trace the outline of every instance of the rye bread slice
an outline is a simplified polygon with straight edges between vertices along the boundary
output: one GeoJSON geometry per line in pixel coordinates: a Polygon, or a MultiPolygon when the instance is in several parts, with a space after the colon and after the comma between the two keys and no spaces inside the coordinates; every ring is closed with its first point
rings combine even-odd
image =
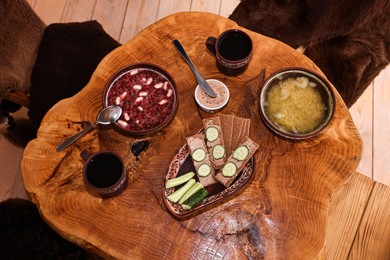
{"type": "Polygon", "coordinates": [[[205,140],[208,150],[208,152],[210,156],[210,160],[213,165],[214,169],[217,170],[221,168],[224,164],[226,160],[226,148],[224,142],[223,135],[223,131],[221,126],[221,122],[219,117],[213,117],[211,118],[203,119],[202,121],[204,130],[206,135],[206,132],[209,127],[213,127],[217,129],[219,134],[217,139],[211,142],[206,138],[205,140]],[[216,145],[220,145],[225,148],[225,152],[223,157],[219,159],[215,159],[213,156],[213,150],[216,145]]]}
{"type": "Polygon", "coordinates": [[[215,172],[212,164],[210,160],[210,157],[207,151],[207,148],[204,139],[204,134],[200,133],[186,138],[187,144],[189,147],[190,153],[190,155],[192,159],[192,154],[196,149],[201,148],[206,152],[206,156],[204,160],[200,162],[193,160],[192,160],[194,165],[197,176],[199,181],[204,187],[208,186],[217,182],[214,176],[214,172],[215,172]],[[205,163],[207,164],[211,167],[211,172],[208,176],[204,177],[203,177],[198,174],[198,170],[200,166],[205,163]]]}
{"type": "Polygon", "coordinates": [[[240,146],[243,145],[247,146],[249,150],[249,155],[243,161],[239,161],[233,157],[232,153],[228,158],[226,163],[231,162],[232,162],[237,165],[237,170],[235,174],[231,177],[227,177],[223,176],[222,171],[222,169],[218,171],[215,177],[218,181],[226,187],[229,187],[237,177],[241,171],[242,171],[246,164],[258,149],[259,145],[252,140],[248,137],[247,137],[245,141],[239,144],[240,146]]]}
{"type": "Polygon", "coordinates": [[[223,130],[223,138],[225,146],[226,154],[229,155],[231,154],[232,148],[233,130],[234,116],[230,114],[222,114],[218,116],[220,117],[221,127],[223,130]]]}
{"type": "Polygon", "coordinates": [[[244,120],[244,124],[242,130],[240,134],[239,141],[239,143],[241,143],[245,141],[248,136],[249,138],[250,124],[250,119],[245,118],[244,120]]]}
{"type": "Polygon", "coordinates": [[[233,128],[233,134],[231,146],[231,150],[229,154],[230,155],[241,141],[241,134],[243,130],[245,119],[240,117],[234,117],[233,128]]]}

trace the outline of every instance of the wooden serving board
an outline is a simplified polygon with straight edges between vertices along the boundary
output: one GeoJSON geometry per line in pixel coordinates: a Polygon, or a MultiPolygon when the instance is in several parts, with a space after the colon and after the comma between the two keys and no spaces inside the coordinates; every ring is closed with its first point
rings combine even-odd
{"type": "Polygon", "coordinates": [[[213,14],[191,12],[172,15],[149,26],[130,41],[112,52],[103,59],[85,88],[75,96],[57,103],[46,115],[38,132],[38,138],[30,142],[24,153],[22,163],[22,175],[26,190],[39,209],[44,219],[58,232],[67,239],[103,255],[118,258],[145,259],[244,259],[309,259],[317,257],[324,246],[326,219],[331,195],[346,182],[358,165],[362,150],[362,142],[349,113],[340,96],[336,93],[336,108],[333,121],[321,135],[306,141],[294,142],[282,139],[272,134],[261,121],[258,111],[258,93],[264,78],[263,69],[266,77],[276,70],[287,67],[304,67],[324,75],[308,58],[280,42],[241,28],[231,20],[213,14]],[[229,87],[231,94],[230,102],[221,113],[230,113],[251,119],[250,137],[261,146],[255,156],[255,172],[251,183],[239,193],[187,219],[177,219],[168,213],[162,202],[161,187],[164,173],[174,153],[185,141],[185,137],[193,134],[201,128],[203,117],[212,116],[199,111],[194,101],[193,94],[196,84],[195,78],[172,44],[173,39],[179,39],[204,77],[220,79],[229,87]],[[163,67],[172,77],[178,89],[179,103],[177,114],[171,124],[160,133],[143,139],[123,136],[112,128],[99,126],[63,152],[57,153],[55,148],[61,141],[86,127],[88,123],[93,121],[102,106],[102,91],[111,75],[128,64],[147,62],[163,67]],[[102,199],[91,196],[84,188],[82,178],[83,161],[79,154],[84,149],[95,151],[102,149],[115,150],[124,158],[130,181],[127,190],[116,198],[102,199]],[[208,36],[216,36],[229,28],[239,28],[247,32],[254,42],[254,55],[247,71],[240,76],[231,77],[221,74],[216,67],[214,58],[206,51],[205,42],[208,36]],[[151,142],[149,148],[136,159],[130,152],[131,143],[145,139],[151,142]]]}

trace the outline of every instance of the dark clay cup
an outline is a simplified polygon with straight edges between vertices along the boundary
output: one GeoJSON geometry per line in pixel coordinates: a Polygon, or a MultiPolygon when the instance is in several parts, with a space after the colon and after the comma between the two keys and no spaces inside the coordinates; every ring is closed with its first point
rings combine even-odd
{"type": "Polygon", "coordinates": [[[218,69],[225,75],[233,76],[238,75],[244,72],[247,68],[252,56],[253,48],[253,44],[251,38],[244,32],[240,30],[235,29],[231,29],[224,32],[220,34],[217,38],[213,37],[208,37],[206,42],[206,46],[209,51],[215,56],[218,69]]]}
{"type": "Polygon", "coordinates": [[[106,198],[116,196],[123,192],[126,188],[128,183],[128,178],[124,164],[119,155],[113,152],[107,151],[102,151],[95,153],[91,153],[85,149],[80,155],[85,160],[85,164],[83,172],[83,178],[85,187],[88,192],[97,197],[101,197],[106,198]]]}

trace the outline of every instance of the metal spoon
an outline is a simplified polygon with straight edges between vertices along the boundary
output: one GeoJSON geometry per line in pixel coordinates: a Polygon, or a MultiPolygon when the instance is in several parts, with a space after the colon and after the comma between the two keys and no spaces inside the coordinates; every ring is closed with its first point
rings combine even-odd
{"type": "Polygon", "coordinates": [[[122,111],[121,107],[117,106],[108,106],[100,111],[95,122],[82,131],[67,139],[56,147],[56,151],[58,152],[62,151],[73,143],[86,133],[91,130],[98,124],[108,125],[116,121],[121,116],[122,112],[122,111]]]}
{"type": "Polygon", "coordinates": [[[190,59],[184,48],[181,44],[179,40],[175,39],[174,41],[173,39],[173,43],[188,65],[192,71],[199,85],[203,90],[208,95],[213,98],[217,97],[216,96],[216,94],[213,90],[209,85],[205,79],[203,78],[190,59]]]}

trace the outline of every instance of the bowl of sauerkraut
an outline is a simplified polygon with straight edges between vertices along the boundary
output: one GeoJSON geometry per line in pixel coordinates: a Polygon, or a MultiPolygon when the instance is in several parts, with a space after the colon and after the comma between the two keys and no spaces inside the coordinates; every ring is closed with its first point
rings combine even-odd
{"type": "Polygon", "coordinates": [[[303,68],[287,68],[278,71],[269,76],[263,84],[260,94],[260,114],[265,124],[275,133],[283,137],[296,140],[309,138],[315,136],[325,129],[333,116],[335,105],[335,100],[332,88],[326,79],[314,72],[303,68]]]}

